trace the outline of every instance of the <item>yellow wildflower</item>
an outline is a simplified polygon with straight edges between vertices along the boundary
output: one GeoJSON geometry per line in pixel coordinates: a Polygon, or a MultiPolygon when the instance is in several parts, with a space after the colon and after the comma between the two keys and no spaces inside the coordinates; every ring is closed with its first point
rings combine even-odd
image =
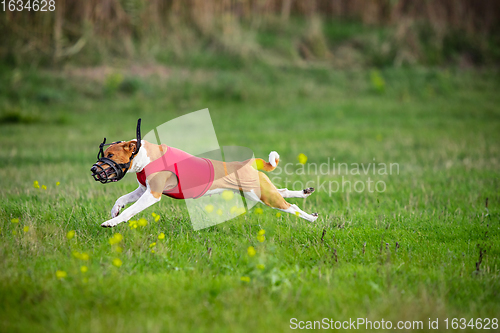
{"type": "Polygon", "coordinates": [[[17,235],[17,231],[15,230],[13,230],[12,233],[13,235],[17,235]]]}
{"type": "Polygon", "coordinates": [[[297,158],[300,164],[305,164],[307,161],[307,156],[305,154],[301,153],[297,156],[297,158]]]}
{"type": "Polygon", "coordinates": [[[257,267],[259,270],[264,270],[265,269],[265,265],[263,264],[258,264],[257,267]]]}
{"type": "Polygon", "coordinates": [[[118,246],[117,247],[116,245],[115,250],[117,253],[122,253],[123,249],[122,247],[118,246]]]}
{"type": "Polygon", "coordinates": [[[136,229],[138,226],[138,222],[135,220],[130,220],[129,223],[129,227],[132,229],[136,229]]]}
{"type": "Polygon", "coordinates": [[[263,242],[265,241],[265,235],[258,235],[257,238],[258,241],[262,243],[263,242]]]}
{"type": "Polygon", "coordinates": [[[298,211],[294,214],[297,216],[300,216],[300,213],[298,211]]]}
{"type": "Polygon", "coordinates": [[[223,214],[223,213],[222,209],[218,209],[216,213],[220,216],[224,215],[223,214]]]}
{"type": "Polygon", "coordinates": [[[255,213],[258,214],[263,214],[263,209],[259,207],[255,209],[255,213]]]}
{"type": "Polygon", "coordinates": [[[47,186],[46,185],[42,185],[42,189],[45,190],[47,190],[47,186]]]}
{"type": "Polygon", "coordinates": [[[158,222],[160,218],[160,215],[156,215],[154,218],[155,222],[158,222]]]}
{"type": "Polygon", "coordinates": [[[152,217],[156,217],[158,215],[156,213],[152,212],[152,217]]]}
{"type": "Polygon", "coordinates": [[[88,267],[86,266],[82,266],[81,265],[80,270],[82,273],[86,273],[88,271],[88,267]]]}
{"type": "Polygon", "coordinates": [[[244,207],[241,207],[237,209],[236,214],[239,215],[246,213],[246,211],[244,207]]]}
{"type": "Polygon", "coordinates": [[[19,223],[19,218],[13,218],[12,220],[11,218],[11,223],[19,223]]]}
{"type": "Polygon", "coordinates": [[[29,226],[24,226],[23,230],[25,233],[29,231],[29,226]]]}
{"type": "Polygon", "coordinates": [[[65,271],[57,270],[56,272],[56,276],[58,279],[62,279],[66,277],[67,277],[67,273],[65,271]]]}
{"type": "Polygon", "coordinates": [[[56,183],[56,186],[59,186],[60,184],[60,182],[58,180],[56,183]]]}
{"type": "Polygon", "coordinates": [[[161,240],[165,239],[165,235],[163,232],[159,234],[158,239],[161,240]]]}
{"type": "Polygon", "coordinates": [[[154,242],[150,244],[149,247],[151,248],[155,246],[156,246],[156,242],[154,242]]]}
{"type": "Polygon", "coordinates": [[[71,230],[67,232],[66,236],[68,240],[72,239],[72,237],[73,239],[76,233],[75,230],[71,230]]]}
{"type": "Polygon", "coordinates": [[[155,250],[153,249],[152,248],[151,253],[155,253],[155,250]]]}
{"type": "Polygon", "coordinates": [[[277,218],[281,217],[281,213],[279,212],[277,212],[276,215],[276,217],[279,217],[277,218]]]}
{"type": "Polygon", "coordinates": [[[247,252],[250,257],[251,257],[255,256],[256,252],[256,251],[253,246],[249,246],[251,247],[248,247],[247,252]]]}
{"type": "Polygon", "coordinates": [[[117,233],[116,233],[109,239],[109,243],[112,245],[118,244],[118,243],[122,241],[123,237],[121,234],[117,233]]]}
{"type": "Polygon", "coordinates": [[[89,256],[87,253],[80,253],[77,251],[73,251],[72,254],[75,258],[86,261],[89,260],[90,257],[89,256]]]}
{"type": "Polygon", "coordinates": [[[230,213],[230,214],[234,214],[238,211],[238,207],[234,206],[232,208],[231,206],[230,213]]]}
{"type": "Polygon", "coordinates": [[[123,266],[122,265],[123,263],[122,262],[119,258],[115,258],[114,260],[113,258],[112,264],[117,267],[123,266]]]}
{"type": "Polygon", "coordinates": [[[233,199],[234,198],[234,194],[233,192],[229,190],[225,190],[222,194],[222,198],[227,201],[229,201],[233,199]]]}
{"type": "Polygon", "coordinates": [[[265,235],[265,231],[266,230],[263,229],[259,230],[258,235],[265,235]]]}
{"type": "Polygon", "coordinates": [[[142,227],[146,226],[148,223],[148,221],[144,218],[140,218],[138,222],[138,225],[142,227]]]}
{"type": "Polygon", "coordinates": [[[33,186],[35,189],[39,189],[40,187],[39,183],[36,179],[33,184],[33,186]]]}
{"type": "Polygon", "coordinates": [[[250,280],[250,277],[246,276],[242,276],[240,279],[241,281],[246,282],[250,282],[251,278],[250,280]]]}
{"type": "Polygon", "coordinates": [[[210,204],[205,206],[205,210],[207,213],[211,213],[214,209],[214,206],[210,204]]]}

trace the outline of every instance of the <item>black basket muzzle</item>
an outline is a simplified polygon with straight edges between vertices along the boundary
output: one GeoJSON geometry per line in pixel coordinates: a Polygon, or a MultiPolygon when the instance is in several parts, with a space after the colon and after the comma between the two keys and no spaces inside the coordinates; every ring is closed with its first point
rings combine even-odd
{"type": "Polygon", "coordinates": [[[112,160],[108,158],[104,157],[100,157],[97,162],[93,165],[91,169],[93,178],[97,181],[99,181],[104,184],[106,183],[119,181],[124,177],[131,164],[131,161],[123,164],[119,164],[112,160]]]}

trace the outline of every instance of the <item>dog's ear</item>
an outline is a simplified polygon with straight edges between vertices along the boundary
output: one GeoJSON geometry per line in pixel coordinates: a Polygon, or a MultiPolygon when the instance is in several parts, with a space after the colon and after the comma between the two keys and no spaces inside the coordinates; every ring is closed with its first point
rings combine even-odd
{"type": "Polygon", "coordinates": [[[124,146],[124,150],[129,153],[131,153],[135,151],[137,144],[137,142],[135,141],[128,141],[130,142],[126,142],[124,146]]]}

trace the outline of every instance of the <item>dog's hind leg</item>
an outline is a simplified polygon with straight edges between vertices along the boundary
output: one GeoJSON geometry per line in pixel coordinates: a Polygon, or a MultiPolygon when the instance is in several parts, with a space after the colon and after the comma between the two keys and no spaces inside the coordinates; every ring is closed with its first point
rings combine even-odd
{"type": "Polygon", "coordinates": [[[315,213],[309,214],[301,210],[297,205],[293,204],[291,204],[288,209],[283,209],[275,208],[285,212],[290,213],[297,216],[307,220],[311,222],[314,222],[318,217],[318,213],[315,213]]]}
{"type": "Polygon", "coordinates": [[[264,173],[259,172],[259,177],[261,192],[261,201],[265,203],[268,206],[272,208],[296,215],[313,223],[318,217],[318,213],[309,214],[301,210],[297,205],[291,204],[285,201],[283,197],[279,191],[264,173]]]}
{"type": "Polygon", "coordinates": [[[286,188],[282,189],[277,189],[277,190],[283,197],[284,198],[306,198],[314,192],[314,188],[310,187],[299,191],[291,191],[286,188]]]}

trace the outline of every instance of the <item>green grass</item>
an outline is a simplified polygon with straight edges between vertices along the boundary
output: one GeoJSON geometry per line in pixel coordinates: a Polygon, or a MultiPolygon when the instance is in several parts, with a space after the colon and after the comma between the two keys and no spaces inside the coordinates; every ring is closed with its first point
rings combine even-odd
{"type": "MultiPolygon", "coordinates": [[[[500,314],[500,189],[500,110],[499,83],[497,73],[428,69],[389,69],[381,72],[272,69],[257,67],[250,71],[173,70],[168,80],[124,78],[124,83],[95,83],[54,74],[25,70],[2,70],[0,76],[0,182],[0,326],[2,331],[99,332],[173,331],[260,332],[289,331],[290,319],[309,320],[362,318],[398,321],[439,319],[442,330],[445,318],[492,318],[500,314]],[[197,231],[192,229],[184,202],[167,198],[136,216],[148,219],[148,226],[132,229],[125,223],[113,229],[100,229],[116,199],[136,187],[135,177],[129,175],[118,184],[102,185],[93,181],[89,171],[103,136],[111,140],[133,139],[136,119],[142,117],[144,133],[171,118],[209,107],[220,144],[248,146],[261,158],[274,149],[281,154],[281,163],[296,163],[299,152],[308,155],[308,163],[324,163],[335,158],[335,163],[399,163],[400,174],[369,176],[386,184],[386,192],[330,193],[321,188],[308,199],[288,199],[307,211],[321,213],[315,224],[265,208],[263,214],[250,213],[214,227],[197,231]],[[121,254],[108,241],[117,232],[123,235],[121,254]],[[256,237],[260,228],[266,231],[266,240],[260,244],[256,237]],[[88,253],[90,260],[77,259],[72,252],[88,253]],[[255,246],[256,257],[248,256],[247,247],[255,246]],[[154,223],[151,212],[162,215],[160,221],[154,223]],[[75,229],[76,237],[67,240],[66,233],[75,229]],[[120,268],[111,264],[116,257],[123,262],[120,268]],[[48,190],[33,188],[35,179],[48,190]],[[66,278],[56,278],[58,269],[67,273],[66,278]],[[480,249],[485,251],[478,271],[480,249]],[[167,236],[162,241],[157,238],[162,231],[167,236]],[[80,271],[81,266],[88,266],[86,274],[80,271]],[[250,282],[241,281],[241,277],[250,277],[250,282]]],[[[316,175],[289,175],[290,181],[341,182],[342,174],[316,175]]],[[[367,181],[367,175],[343,174],[350,182],[367,181]]]]}

